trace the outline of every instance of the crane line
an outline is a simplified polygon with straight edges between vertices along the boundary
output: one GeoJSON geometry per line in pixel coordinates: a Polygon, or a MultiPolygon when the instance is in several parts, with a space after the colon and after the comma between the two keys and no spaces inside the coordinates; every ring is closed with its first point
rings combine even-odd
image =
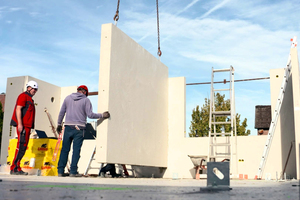
{"type": "MultiPolygon", "coordinates": [[[[248,81],[261,80],[270,79],[270,77],[264,77],[260,78],[256,78],[246,79],[234,80],[234,82],[239,82],[248,81]]],[[[185,85],[196,85],[207,84],[211,84],[211,82],[202,82],[200,83],[188,83],[185,85]]],[[[225,78],[223,81],[218,81],[213,83],[222,83],[227,84],[225,83],[229,82],[231,81],[227,81],[225,78]]]]}
{"type": "Polygon", "coordinates": [[[120,0],[118,0],[116,13],[113,19],[114,19],[115,23],[116,26],[117,24],[118,19],[119,21],[119,10],[120,0]]]}

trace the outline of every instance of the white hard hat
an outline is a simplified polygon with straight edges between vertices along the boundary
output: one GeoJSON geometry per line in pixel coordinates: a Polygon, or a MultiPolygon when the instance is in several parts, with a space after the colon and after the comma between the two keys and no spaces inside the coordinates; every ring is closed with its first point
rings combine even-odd
{"type": "Polygon", "coordinates": [[[38,89],[38,85],[37,82],[33,81],[29,81],[26,85],[26,88],[30,86],[31,88],[38,89]]]}

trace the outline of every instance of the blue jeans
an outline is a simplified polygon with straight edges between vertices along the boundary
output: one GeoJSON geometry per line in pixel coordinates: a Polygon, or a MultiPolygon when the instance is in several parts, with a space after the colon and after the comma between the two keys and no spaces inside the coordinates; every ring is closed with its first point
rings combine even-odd
{"type": "Polygon", "coordinates": [[[62,147],[57,169],[58,169],[58,174],[63,174],[68,160],[68,157],[70,149],[72,143],[73,141],[73,150],[72,159],[71,163],[70,174],[77,174],[78,166],[77,166],[80,156],[81,147],[83,142],[83,130],[78,130],[69,126],[65,126],[64,132],[63,139],[62,147]]]}

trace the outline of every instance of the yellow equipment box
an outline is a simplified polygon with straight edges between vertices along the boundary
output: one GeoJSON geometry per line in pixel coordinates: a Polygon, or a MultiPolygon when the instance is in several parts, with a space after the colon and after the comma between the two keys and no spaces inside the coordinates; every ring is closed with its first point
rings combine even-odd
{"type": "MultiPolygon", "coordinates": [[[[20,166],[24,169],[38,169],[42,171],[41,175],[46,176],[56,176],[57,174],[57,166],[59,158],[62,145],[62,141],[60,144],[57,154],[56,160],[52,161],[53,154],[55,150],[57,139],[41,138],[37,139],[29,139],[29,141],[27,149],[23,158],[22,158],[20,166]]],[[[10,139],[9,144],[8,151],[7,164],[10,165],[13,161],[17,144],[18,139],[10,139]]]]}

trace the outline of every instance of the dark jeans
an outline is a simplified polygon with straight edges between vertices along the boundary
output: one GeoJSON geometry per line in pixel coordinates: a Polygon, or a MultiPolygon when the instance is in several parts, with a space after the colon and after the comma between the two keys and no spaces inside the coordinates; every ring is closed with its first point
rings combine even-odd
{"type": "Polygon", "coordinates": [[[105,173],[109,171],[110,173],[110,175],[116,175],[116,173],[115,164],[107,164],[105,167],[101,168],[100,173],[99,171],[99,176],[101,172],[104,172],[105,173]]]}
{"type": "Polygon", "coordinates": [[[70,149],[72,143],[73,141],[73,150],[72,159],[71,163],[70,174],[77,174],[78,166],[77,166],[80,156],[81,147],[83,142],[83,130],[78,130],[69,126],[65,126],[64,130],[63,141],[60,157],[58,164],[58,174],[63,174],[66,165],[68,160],[68,157],[70,149]]]}

